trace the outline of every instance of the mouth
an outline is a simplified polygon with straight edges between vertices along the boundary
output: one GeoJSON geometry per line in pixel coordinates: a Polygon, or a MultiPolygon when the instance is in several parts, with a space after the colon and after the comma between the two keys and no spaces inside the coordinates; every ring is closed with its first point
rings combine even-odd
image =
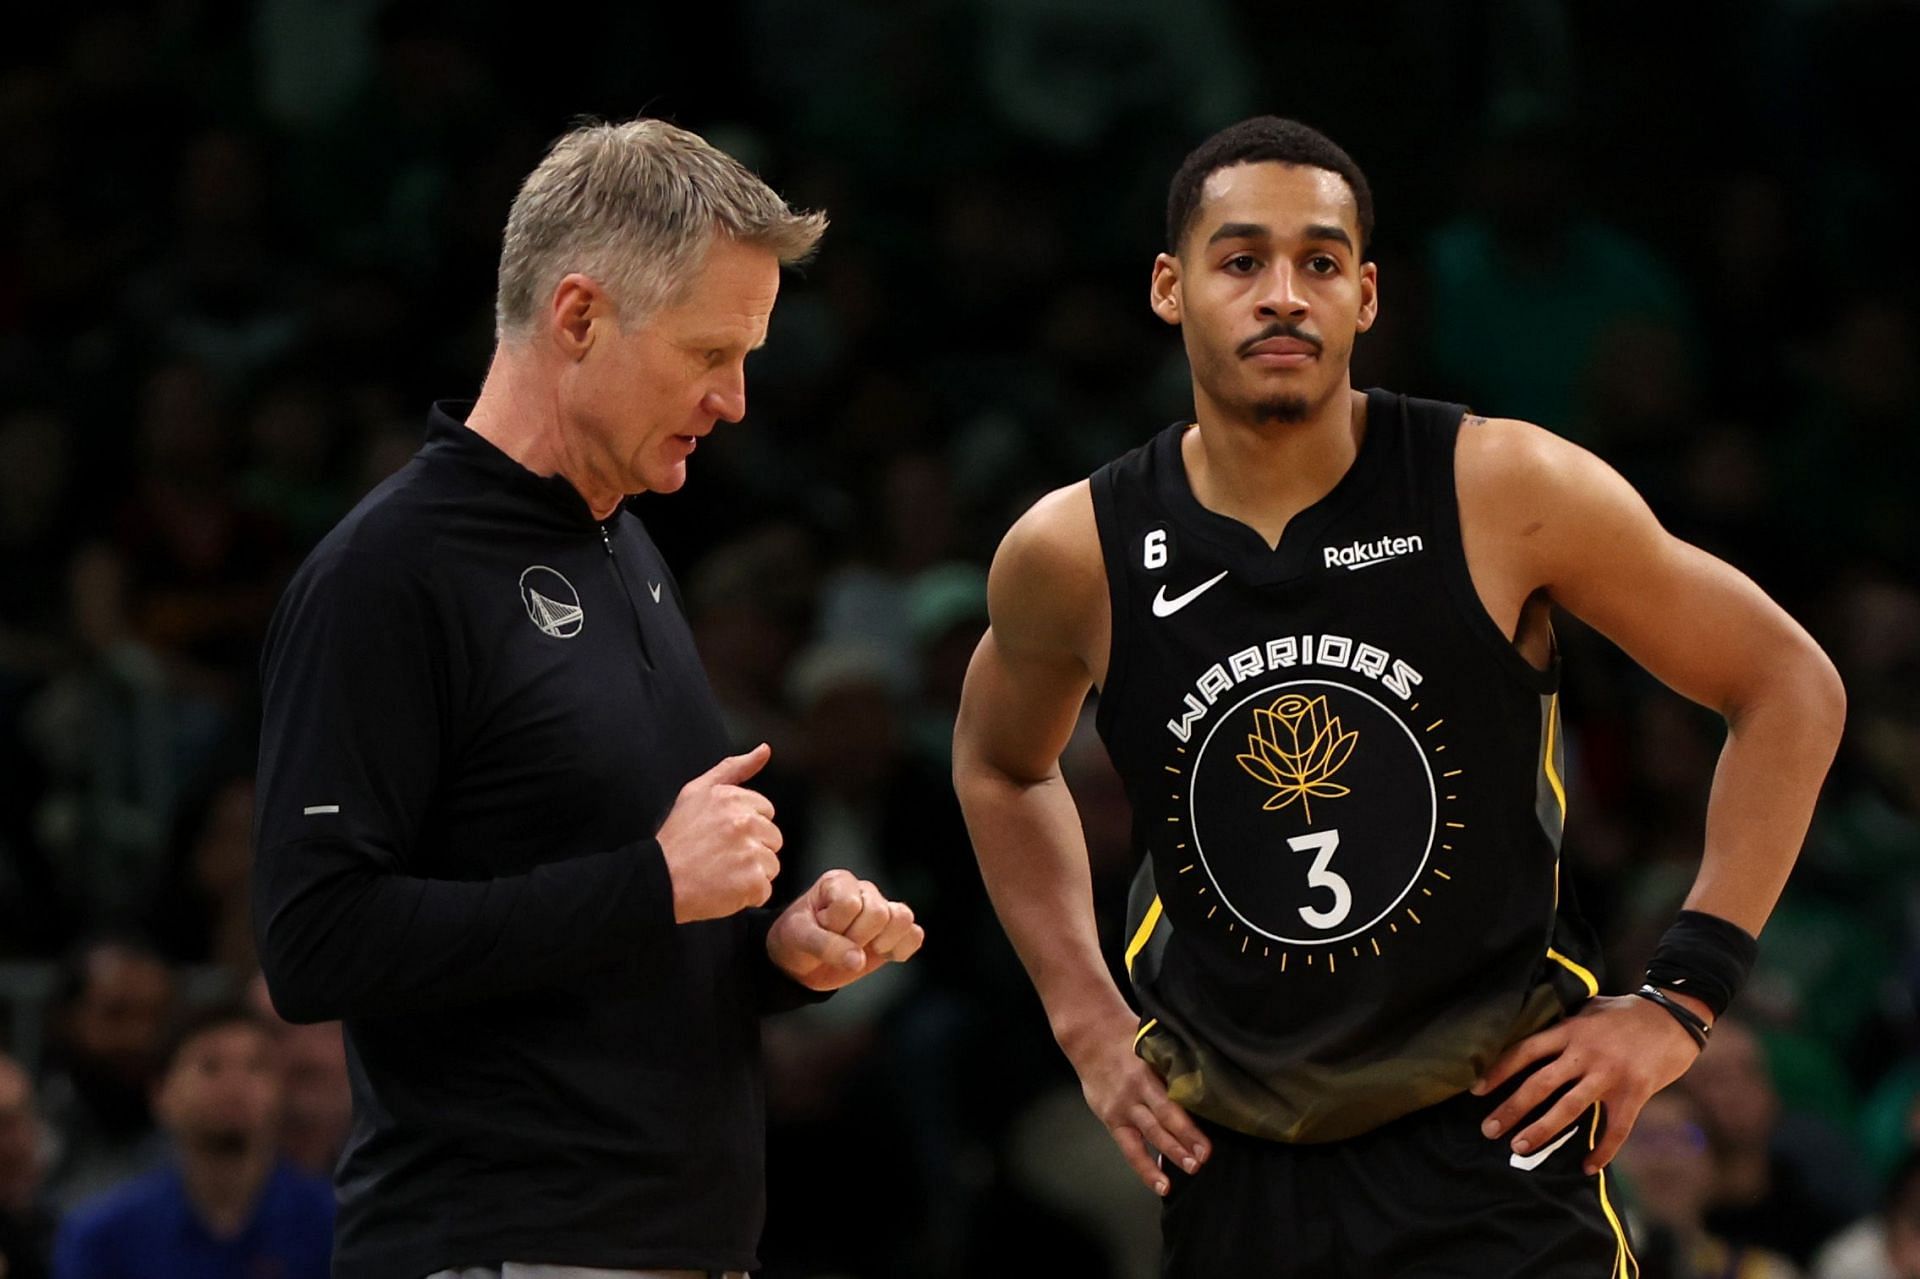
{"type": "Polygon", "coordinates": [[[1288,337],[1271,337],[1251,344],[1242,351],[1243,358],[1262,367],[1288,368],[1297,367],[1317,358],[1319,349],[1317,345],[1303,339],[1288,337]]]}

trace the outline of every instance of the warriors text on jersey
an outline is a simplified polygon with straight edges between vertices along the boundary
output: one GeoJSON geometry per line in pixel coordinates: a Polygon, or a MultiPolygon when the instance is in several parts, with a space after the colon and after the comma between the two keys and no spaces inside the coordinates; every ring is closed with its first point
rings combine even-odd
{"type": "Polygon", "coordinates": [[[1463,1091],[1502,1050],[1597,992],[1597,950],[1560,882],[1557,860],[1565,806],[1556,671],[1539,672],[1520,656],[1480,603],[1463,554],[1453,470],[1463,408],[1372,390],[1359,454],[1332,491],[1290,521],[1276,550],[1249,527],[1202,507],[1187,484],[1177,425],[1095,473],[1091,485],[1110,592],[1113,639],[1098,724],[1134,807],[1135,844],[1146,855],[1128,907],[1126,962],[1144,1017],[1136,1049],[1166,1077],[1172,1098],[1198,1114],[1252,1135],[1295,1142],[1341,1140],[1463,1091]]]}

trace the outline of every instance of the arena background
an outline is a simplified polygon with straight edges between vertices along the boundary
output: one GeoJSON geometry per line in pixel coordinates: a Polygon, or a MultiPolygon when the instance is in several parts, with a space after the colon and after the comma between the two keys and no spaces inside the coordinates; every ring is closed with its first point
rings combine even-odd
{"type": "MultiPolygon", "coordinates": [[[[1382,321],[1360,344],[1354,379],[1539,421],[1601,452],[1642,489],[1667,525],[1748,570],[1826,644],[1851,690],[1848,736],[1737,1019],[1691,1078],[1690,1095],[1623,1155],[1622,1183],[1649,1244],[1646,1273],[1693,1274],[1703,1232],[1809,1259],[1876,1205],[1920,1126],[1920,596],[1916,591],[1915,149],[1904,101],[1920,44],[1920,5],[1836,0],[1610,4],[1504,0],[1303,7],[1228,0],[758,0],[690,6],[175,0],[150,6],[50,5],[10,13],[0,49],[0,1044],[40,1078],[37,1105],[0,1089],[0,1214],[45,1214],[89,1190],[95,1124],[71,1083],[105,1059],[134,1100],[107,1151],[147,1150],[137,1092],[156,1002],[244,986],[253,972],[245,893],[259,639],[280,587],[314,540],[418,445],[430,399],[473,395],[487,361],[497,238],[516,182],[576,115],[660,114],[702,132],[834,222],[818,260],[785,283],[767,348],[750,363],[748,419],[701,448],[685,491],[639,508],[680,576],[738,742],[770,739],[791,878],[850,864],[916,905],[930,931],[922,959],[810,1012],[770,1022],[770,1276],[1150,1275],[1154,1209],[1086,1110],[982,893],[945,773],[960,674],[982,624],[983,567],[1000,533],[1040,491],[1077,478],[1187,410],[1181,348],[1144,305],[1169,176],[1186,150],[1222,123],[1269,110],[1323,127],[1363,165],[1377,194],[1382,321]],[[63,983],[60,961],[101,936],[158,948],[167,981],[125,979],[131,955],[63,983]],[[122,1037],[95,1043],[82,1005],[116,997],[122,1037]]],[[[1609,945],[1612,990],[1631,982],[1692,877],[1721,728],[1566,619],[1570,877],[1609,945]]],[[[1087,734],[1070,753],[1110,941],[1129,868],[1123,798],[1087,734]]],[[[324,1167],[341,1118],[337,1034],[297,1032],[288,1149],[324,1167]]]]}

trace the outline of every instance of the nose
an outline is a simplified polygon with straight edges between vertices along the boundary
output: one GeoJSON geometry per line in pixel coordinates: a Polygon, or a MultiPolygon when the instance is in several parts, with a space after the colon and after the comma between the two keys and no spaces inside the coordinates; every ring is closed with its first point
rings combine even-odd
{"type": "Polygon", "coordinates": [[[1263,321],[1286,320],[1298,321],[1306,318],[1309,308],[1305,296],[1297,287],[1297,274],[1290,263],[1279,259],[1263,277],[1264,287],[1256,304],[1258,317],[1263,321]]]}
{"type": "Polygon", "coordinates": [[[736,424],[744,417],[746,409],[746,395],[743,365],[734,365],[725,370],[708,389],[702,399],[702,410],[720,420],[736,424]]]}

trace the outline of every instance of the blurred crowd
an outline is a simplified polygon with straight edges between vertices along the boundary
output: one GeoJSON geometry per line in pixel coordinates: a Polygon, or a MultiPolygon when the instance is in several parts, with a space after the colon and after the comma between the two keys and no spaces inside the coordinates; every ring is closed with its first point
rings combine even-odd
{"type": "MultiPolygon", "coordinates": [[[[49,7],[10,16],[0,83],[0,1276],[210,1273],[218,1257],[272,1256],[288,1276],[325,1273],[326,1175],[350,1123],[339,1028],[281,1024],[255,981],[247,891],[259,642],[281,585],[315,539],[419,445],[430,400],[472,396],[488,360],[497,238],[516,183],[575,114],[665,113],[746,159],[795,202],[834,217],[820,259],[786,281],[767,348],[750,362],[748,418],[703,446],[684,492],[637,508],[679,573],[709,672],[739,746],[769,741],[788,881],[845,865],[915,905],[930,938],[916,962],[765,1027],[771,1131],[767,1276],[1151,1275],[1156,1212],[1088,1111],[983,896],[948,778],[950,728],[997,537],[1039,492],[1076,479],[1189,410],[1181,347],[1144,306],[1167,180],[1187,148],[1229,120],[1271,110],[1324,128],[1368,170],[1380,209],[1381,323],[1360,345],[1354,380],[1543,422],[1612,460],[1675,530],[1747,570],[1828,646],[1851,690],[1848,737],[1751,985],[1693,1073],[1649,1106],[1616,1171],[1648,1276],[1920,1277],[1920,503],[1920,327],[1909,213],[1920,190],[1896,103],[1920,41],[1920,8],[1890,0],[1584,6],[1540,0],[1375,4],[1327,24],[1247,0],[914,0],[885,4],[750,0],[670,17],[647,5],[577,6],[546,27],[505,6],[378,0],[170,0],[49,7]],[[855,1204],[860,1230],[815,1228],[855,1204]]],[[[1610,990],[1630,986],[1691,881],[1722,726],[1563,618],[1571,781],[1566,874],[1609,945],[1610,990]]],[[[1067,755],[1110,939],[1132,867],[1125,800],[1088,721],[1067,755]]]]}

